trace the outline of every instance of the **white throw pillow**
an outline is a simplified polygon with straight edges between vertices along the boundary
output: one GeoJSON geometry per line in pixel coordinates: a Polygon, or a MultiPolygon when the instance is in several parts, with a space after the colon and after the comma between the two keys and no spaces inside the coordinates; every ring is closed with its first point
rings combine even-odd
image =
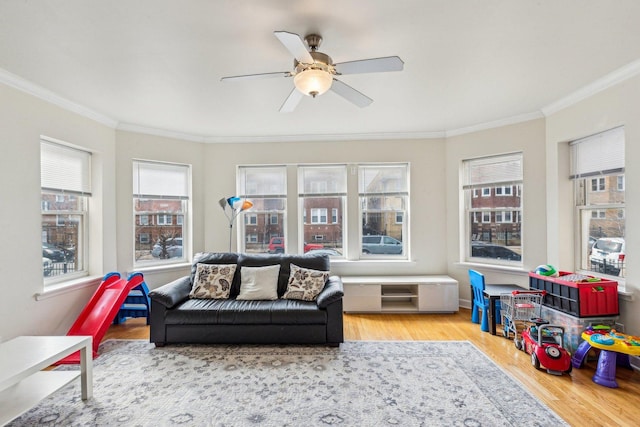
{"type": "Polygon", "coordinates": [[[262,267],[241,267],[241,279],[240,292],[236,299],[239,300],[278,300],[277,288],[280,265],[273,265],[262,267]]]}

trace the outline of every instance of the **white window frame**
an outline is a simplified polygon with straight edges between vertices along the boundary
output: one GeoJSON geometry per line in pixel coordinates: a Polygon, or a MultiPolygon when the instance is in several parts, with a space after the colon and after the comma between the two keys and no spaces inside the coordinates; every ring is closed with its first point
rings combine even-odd
{"type": "MultiPolygon", "coordinates": [[[[464,160],[462,164],[463,179],[461,185],[461,191],[464,202],[464,214],[461,218],[460,227],[465,250],[460,254],[461,261],[486,264],[507,265],[523,265],[523,247],[522,234],[523,224],[521,220],[523,181],[522,165],[524,160],[522,153],[517,152],[464,160]],[[499,236],[504,236],[516,232],[521,234],[515,236],[515,241],[519,243],[520,261],[485,257],[473,256],[474,240],[495,244],[499,236]],[[486,201],[473,201],[476,189],[481,189],[483,197],[492,196],[490,188],[494,188],[492,205],[488,207],[486,201]],[[508,197],[515,198],[520,196],[520,206],[505,205],[508,197]],[[481,216],[481,223],[475,221],[479,212],[481,216]],[[494,201],[500,197],[499,204],[494,201]],[[496,240],[491,239],[492,235],[496,240]]],[[[516,253],[519,248],[510,248],[516,253]]]]}
{"type": "MultiPolygon", "coordinates": [[[[176,256],[166,259],[145,256],[137,257],[138,249],[135,245],[142,242],[134,237],[133,264],[135,268],[171,266],[172,265],[189,261],[191,252],[191,165],[185,164],[144,159],[132,159],[133,183],[133,218],[134,232],[137,237],[141,233],[149,233],[148,229],[142,229],[138,232],[137,227],[148,227],[157,231],[160,235],[166,233],[163,229],[171,227],[180,227],[180,234],[173,237],[182,241],[182,256],[176,256]],[[144,210],[136,211],[137,202],[148,205],[150,210],[144,210]],[[164,210],[168,206],[174,205],[180,208],[175,210],[164,210]],[[161,200],[163,204],[157,208],[152,208],[161,200]],[[146,225],[142,219],[145,215],[148,219],[146,225]]],[[[145,247],[140,248],[142,254],[152,252],[159,236],[149,235],[151,250],[145,247]]]]}
{"type": "MultiPolygon", "coordinates": [[[[48,208],[40,212],[44,215],[51,215],[57,211],[56,224],[61,215],[68,216],[68,215],[77,216],[80,224],[77,238],[79,247],[76,247],[74,271],[42,278],[45,290],[48,286],[55,285],[89,275],[90,268],[88,263],[89,257],[89,226],[90,218],[88,208],[89,201],[92,195],[91,190],[91,180],[92,152],[55,139],[41,136],[40,140],[41,162],[41,193],[55,195],[55,200],[65,200],[67,195],[72,195],[77,198],[78,208],[70,210],[51,210],[50,203],[41,203],[41,207],[48,208]]],[[[46,238],[46,234],[43,229],[40,235],[42,239],[46,238]]]]}
{"type": "Polygon", "coordinates": [[[311,224],[327,224],[328,213],[327,208],[311,208],[311,224]]]}
{"type": "Polygon", "coordinates": [[[360,260],[373,259],[410,259],[409,227],[410,197],[410,170],[409,163],[371,163],[371,164],[358,164],[359,216],[360,221],[358,242],[360,247],[359,256],[360,260]],[[402,250],[400,254],[390,253],[366,253],[369,249],[364,247],[363,238],[369,234],[364,232],[364,224],[366,216],[377,217],[392,229],[397,224],[400,230],[395,230],[402,238],[398,238],[391,232],[384,234],[394,239],[402,242],[402,250]],[[399,212],[403,214],[403,223],[395,224],[396,216],[399,212]],[[393,170],[392,176],[385,173],[393,170]],[[399,202],[398,206],[390,205],[399,202]]]}
{"type": "MultiPolygon", "coordinates": [[[[574,190],[574,235],[575,271],[587,274],[595,274],[590,270],[591,256],[591,246],[587,240],[591,237],[621,237],[617,235],[601,235],[591,236],[591,227],[590,220],[596,220],[598,231],[605,224],[612,221],[625,219],[623,226],[617,225],[613,229],[621,230],[624,239],[626,201],[624,195],[612,194],[613,199],[602,199],[601,193],[606,190],[608,180],[617,192],[626,192],[625,171],[625,128],[621,126],[592,135],[570,142],[570,177],[573,182],[574,190]],[[607,210],[616,214],[606,215],[607,210]],[[592,188],[595,180],[597,189],[592,188]],[[594,212],[598,212],[595,219],[594,212]],[[600,212],[604,213],[603,219],[600,212]]],[[[597,272],[598,276],[610,277],[618,282],[618,290],[625,291],[626,266],[620,269],[620,276],[612,276],[602,271],[597,272]]],[[[626,245],[627,250],[631,245],[626,245]]]]}

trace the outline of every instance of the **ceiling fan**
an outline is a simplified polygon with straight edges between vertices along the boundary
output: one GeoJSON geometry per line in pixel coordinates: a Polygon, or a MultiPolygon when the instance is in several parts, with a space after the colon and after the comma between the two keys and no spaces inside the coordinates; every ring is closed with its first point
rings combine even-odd
{"type": "Polygon", "coordinates": [[[331,90],[359,107],[365,107],[371,104],[373,100],[350,86],[336,79],[335,75],[397,71],[402,71],[404,62],[397,56],[393,56],[352,61],[334,64],[330,56],[317,50],[322,41],[322,37],[316,34],[307,35],[304,40],[297,34],[284,31],[275,31],[274,34],[284,46],[294,57],[294,71],[288,71],[223,77],[221,81],[235,81],[253,79],[277,77],[293,77],[294,88],[280,108],[280,112],[292,112],[301,100],[304,95],[315,97],[331,90]]]}

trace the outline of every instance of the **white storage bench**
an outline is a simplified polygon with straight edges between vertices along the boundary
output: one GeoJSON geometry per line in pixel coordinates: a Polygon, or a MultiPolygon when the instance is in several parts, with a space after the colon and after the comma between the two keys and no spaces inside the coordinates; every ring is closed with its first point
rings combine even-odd
{"type": "Polygon", "coordinates": [[[344,287],[343,312],[379,312],[404,313],[408,312],[425,313],[435,313],[458,312],[459,306],[458,281],[448,276],[435,276],[427,275],[423,276],[341,276],[344,287]]]}

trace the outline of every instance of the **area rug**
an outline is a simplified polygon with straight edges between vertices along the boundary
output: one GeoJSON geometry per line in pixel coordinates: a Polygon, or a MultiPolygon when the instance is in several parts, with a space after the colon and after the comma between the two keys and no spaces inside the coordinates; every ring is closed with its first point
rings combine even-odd
{"type": "MultiPolygon", "coordinates": [[[[109,340],[100,345],[100,355],[94,362],[94,397],[87,401],[81,401],[79,380],[71,383],[10,424],[14,426],[257,426],[548,426],[567,425],[564,421],[526,390],[468,341],[350,341],[337,348],[318,346],[171,346],[157,348],[145,341],[109,340]]],[[[77,369],[77,366],[63,366],[62,369],[77,369]]]]}

